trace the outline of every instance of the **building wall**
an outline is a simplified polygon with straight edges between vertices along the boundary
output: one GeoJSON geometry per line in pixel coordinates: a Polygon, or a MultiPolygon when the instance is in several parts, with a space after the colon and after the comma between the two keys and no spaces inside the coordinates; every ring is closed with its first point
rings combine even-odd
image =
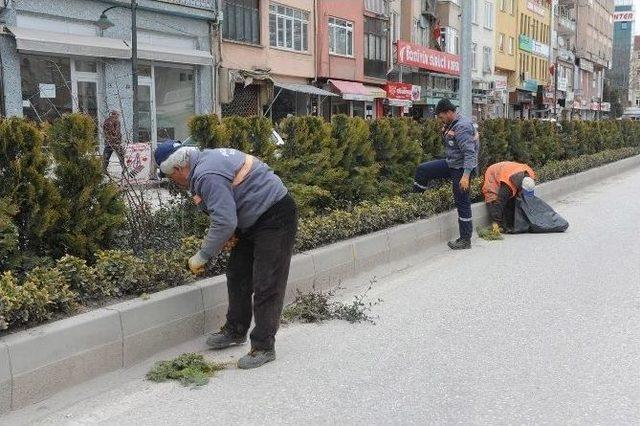
{"type": "Polygon", "coordinates": [[[518,85],[516,78],[516,62],[518,46],[518,29],[517,25],[518,19],[518,2],[514,0],[513,2],[507,1],[507,8],[503,11],[500,6],[496,8],[496,22],[494,34],[495,38],[494,50],[495,52],[495,63],[496,73],[508,77],[508,81],[509,87],[514,87],[518,85]],[[501,52],[498,45],[500,33],[505,39],[505,47],[504,52],[501,52]],[[512,37],[514,46],[513,55],[508,52],[508,40],[512,37]],[[510,8],[510,4],[513,4],[513,8],[510,8]]]}
{"type": "Polygon", "coordinates": [[[316,51],[318,77],[340,79],[356,81],[364,81],[363,33],[363,26],[364,6],[363,1],[320,0],[317,3],[318,25],[316,51]],[[330,16],[353,22],[354,26],[354,36],[353,57],[348,57],[329,54],[329,41],[328,20],[330,16]]]}
{"type": "Polygon", "coordinates": [[[222,44],[222,66],[226,68],[235,69],[252,70],[257,68],[262,69],[269,69],[276,79],[294,81],[305,82],[315,77],[315,13],[313,0],[280,0],[276,2],[260,1],[260,45],[255,45],[226,40],[222,44]],[[269,4],[278,4],[309,12],[308,47],[308,52],[299,52],[270,46],[269,31],[269,4]]]}
{"type": "Polygon", "coordinates": [[[495,58],[498,51],[494,37],[494,33],[496,28],[496,9],[499,9],[501,1],[497,0],[485,1],[487,0],[471,0],[471,4],[474,9],[475,20],[472,17],[472,42],[477,46],[476,57],[476,67],[471,74],[475,80],[483,80],[492,74],[495,66],[495,58]],[[490,48],[492,52],[486,65],[483,50],[484,47],[490,48]],[[488,15],[486,5],[491,5],[490,27],[487,26],[487,19],[488,15]]]}

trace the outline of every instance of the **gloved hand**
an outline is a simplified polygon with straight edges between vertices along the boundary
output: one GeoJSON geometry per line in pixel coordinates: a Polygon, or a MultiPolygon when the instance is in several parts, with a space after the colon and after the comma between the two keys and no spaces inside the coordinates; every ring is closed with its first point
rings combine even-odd
{"type": "Polygon", "coordinates": [[[231,236],[231,237],[224,245],[222,250],[225,252],[229,252],[237,245],[238,241],[238,237],[235,234],[231,236]]]}
{"type": "Polygon", "coordinates": [[[190,271],[195,275],[201,275],[204,271],[206,265],[209,259],[206,259],[200,255],[200,251],[193,256],[189,259],[188,264],[190,271]]]}

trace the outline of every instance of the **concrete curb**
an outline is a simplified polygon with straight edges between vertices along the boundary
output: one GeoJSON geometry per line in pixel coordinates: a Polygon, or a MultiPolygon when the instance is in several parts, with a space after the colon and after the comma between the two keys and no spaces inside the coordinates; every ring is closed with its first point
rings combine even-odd
{"type": "MultiPolygon", "coordinates": [[[[161,351],[198,337],[222,325],[226,311],[227,292],[225,276],[218,276],[187,285],[152,294],[148,300],[136,299],[3,337],[0,341],[0,414],[43,400],[61,390],[111,371],[130,366],[161,351]]],[[[291,265],[286,301],[292,301],[297,290],[306,291],[312,288],[325,289],[334,286],[340,281],[372,268],[437,245],[457,235],[457,213],[452,211],[434,217],[336,243],[294,256],[291,265]]],[[[640,155],[543,184],[536,189],[541,198],[551,200],[590,184],[640,166],[640,155]]],[[[487,222],[489,216],[483,203],[473,204],[473,216],[476,225],[487,222]]]]}

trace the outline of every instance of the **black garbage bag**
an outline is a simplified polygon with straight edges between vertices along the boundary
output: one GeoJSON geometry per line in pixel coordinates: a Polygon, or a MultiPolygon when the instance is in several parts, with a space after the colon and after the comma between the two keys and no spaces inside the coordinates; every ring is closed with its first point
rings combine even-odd
{"type": "Polygon", "coordinates": [[[514,233],[541,233],[564,232],[569,227],[569,223],[546,203],[536,196],[526,197],[520,195],[515,199],[514,220],[512,231],[514,233]]]}

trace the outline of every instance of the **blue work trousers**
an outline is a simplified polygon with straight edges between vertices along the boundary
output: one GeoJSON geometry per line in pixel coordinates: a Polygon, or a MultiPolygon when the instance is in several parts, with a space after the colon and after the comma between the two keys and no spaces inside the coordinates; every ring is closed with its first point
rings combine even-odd
{"type": "Polygon", "coordinates": [[[417,168],[414,180],[414,192],[423,192],[431,181],[435,179],[451,179],[454,198],[458,214],[458,220],[460,237],[464,239],[470,240],[473,232],[471,204],[470,195],[469,191],[463,191],[460,187],[460,181],[464,173],[463,169],[450,168],[445,160],[434,160],[420,164],[417,168]]]}

